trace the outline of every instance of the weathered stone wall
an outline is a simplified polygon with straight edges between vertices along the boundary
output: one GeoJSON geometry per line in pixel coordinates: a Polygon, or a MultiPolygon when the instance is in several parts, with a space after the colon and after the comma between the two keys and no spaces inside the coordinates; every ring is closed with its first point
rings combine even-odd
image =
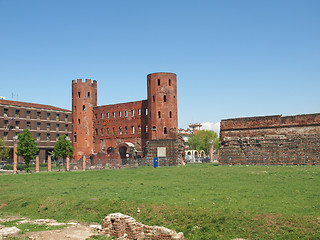
{"type": "Polygon", "coordinates": [[[221,120],[220,138],[219,161],[223,164],[312,164],[316,164],[320,163],[320,114],[308,114],[306,115],[288,116],[284,117],[280,115],[262,117],[242,118],[221,120]]]}
{"type": "Polygon", "coordinates": [[[151,140],[147,141],[145,148],[146,156],[145,155],[146,163],[150,163],[148,165],[152,166],[153,164],[153,158],[158,156],[157,155],[157,151],[158,147],[165,147],[166,149],[166,157],[159,157],[159,166],[168,166],[182,164],[184,161],[184,146],[183,141],[180,138],[176,139],[167,139],[151,140]]]}

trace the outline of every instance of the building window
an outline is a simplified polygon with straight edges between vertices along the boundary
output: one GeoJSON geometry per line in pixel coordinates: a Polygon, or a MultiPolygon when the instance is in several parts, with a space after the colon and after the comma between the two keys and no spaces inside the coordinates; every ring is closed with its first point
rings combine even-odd
{"type": "Polygon", "coordinates": [[[79,125],[81,121],[79,120],[81,119],[78,119],[78,123],[79,125]]]}
{"type": "Polygon", "coordinates": [[[102,128],[101,131],[101,136],[104,136],[104,132],[102,128]]]}
{"type": "Polygon", "coordinates": [[[119,132],[120,136],[122,133],[122,129],[123,128],[119,127],[119,132]]]}
{"type": "Polygon", "coordinates": [[[56,121],[59,121],[60,119],[60,114],[56,114],[56,121]]]}
{"type": "Polygon", "coordinates": [[[90,98],[90,92],[88,92],[88,98],[90,98]]]}
{"type": "Polygon", "coordinates": [[[66,123],[65,127],[65,131],[68,131],[68,125],[66,123]]]}
{"type": "Polygon", "coordinates": [[[129,127],[125,126],[125,134],[128,134],[128,128],[129,127]]]}
{"type": "Polygon", "coordinates": [[[125,113],[125,117],[129,116],[128,115],[128,111],[126,109],[125,113]]]}
{"type": "Polygon", "coordinates": [[[29,111],[26,112],[27,116],[27,119],[30,119],[31,112],[29,111]]]}
{"type": "Polygon", "coordinates": [[[163,100],[165,103],[167,101],[166,96],[167,95],[164,95],[163,100]]]}
{"type": "Polygon", "coordinates": [[[115,135],[115,128],[113,128],[113,135],[115,135]]]}
{"type": "Polygon", "coordinates": [[[40,141],[40,133],[37,133],[37,141],[40,141]]]}
{"type": "Polygon", "coordinates": [[[45,114],[47,115],[47,120],[50,120],[50,113],[45,114]]]}
{"type": "Polygon", "coordinates": [[[97,121],[97,114],[95,114],[95,118],[97,121]]]}
{"type": "Polygon", "coordinates": [[[26,128],[30,130],[31,124],[31,122],[26,122],[26,128]]]}
{"type": "Polygon", "coordinates": [[[119,111],[119,117],[121,117],[121,111],[119,111]]]}
{"type": "Polygon", "coordinates": [[[135,132],[135,127],[133,126],[132,125],[131,130],[132,134],[136,133],[135,132]]]}
{"type": "Polygon", "coordinates": [[[171,79],[169,79],[169,86],[171,86],[171,79]]]}
{"type": "Polygon", "coordinates": [[[4,111],[4,117],[8,117],[8,109],[5,108],[4,111]]]}
{"type": "Polygon", "coordinates": [[[156,131],[156,126],[153,126],[152,129],[152,131],[156,131]]]}
{"type": "Polygon", "coordinates": [[[96,136],[98,136],[98,129],[95,129],[96,136]]]}
{"type": "Polygon", "coordinates": [[[65,114],[65,122],[69,121],[68,120],[68,116],[69,115],[65,114]]]}
{"type": "Polygon", "coordinates": [[[83,107],[83,111],[87,110],[86,109],[84,104],[83,107]]]}
{"type": "Polygon", "coordinates": [[[109,128],[107,128],[107,133],[108,137],[110,133],[109,131],[109,128]]]}
{"type": "Polygon", "coordinates": [[[138,125],[138,130],[140,134],[141,132],[141,127],[142,126],[138,125]]]}
{"type": "Polygon", "coordinates": [[[56,131],[59,131],[60,127],[60,125],[58,124],[56,124],[56,131]]]}
{"type": "Polygon", "coordinates": [[[19,129],[20,123],[20,121],[16,121],[15,123],[16,129],[19,129]]]}
{"type": "Polygon", "coordinates": [[[41,112],[37,112],[37,119],[40,120],[41,118],[41,112]]]}
{"type": "Polygon", "coordinates": [[[15,117],[20,117],[20,110],[16,110],[15,115],[15,117]]]}
{"type": "Polygon", "coordinates": [[[158,111],[158,118],[161,118],[161,113],[162,112],[158,111]]]}
{"type": "Polygon", "coordinates": [[[169,114],[169,117],[172,118],[172,112],[170,110],[169,114]]]}
{"type": "Polygon", "coordinates": [[[131,110],[131,114],[133,118],[134,116],[134,110],[131,110]]]}
{"type": "Polygon", "coordinates": [[[40,122],[37,122],[37,130],[40,130],[41,124],[40,122]]]}
{"type": "Polygon", "coordinates": [[[47,131],[50,131],[50,123],[47,123],[47,131]]]}
{"type": "Polygon", "coordinates": [[[51,139],[51,138],[50,134],[47,134],[46,137],[47,141],[50,141],[51,139]]]}
{"type": "Polygon", "coordinates": [[[76,105],[74,108],[75,112],[76,110],[76,105]]]}
{"type": "Polygon", "coordinates": [[[104,115],[103,117],[103,113],[101,113],[101,119],[103,119],[104,115]]]}
{"type": "Polygon", "coordinates": [[[167,134],[167,127],[164,127],[164,134],[167,134]]]}
{"type": "Polygon", "coordinates": [[[80,98],[80,92],[78,92],[78,98],[80,98]]]}
{"type": "Polygon", "coordinates": [[[56,140],[57,142],[59,138],[59,134],[56,134],[56,140]]]}
{"type": "Polygon", "coordinates": [[[160,79],[158,79],[158,86],[160,86],[160,79]]]}
{"type": "Polygon", "coordinates": [[[141,113],[141,109],[138,109],[138,114],[140,117],[141,113]]]}
{"type": "Polygon", "coordinates": [[[113,112],[113,118],[115,118],[115,112],[113,112]]]}
{"type": "Polygon", "coordinates": [[[8,132],[4,132],[4,139],[5,141],[8,140],[8,132]]]}
{"type": "Polygon", "coordinates": [[[109,118],[109,113],[107,113],[107,118],[109,118]]]}
{"type": "Polygon", "coordinates": [[[145,111],[145,115],[148,115],[148,109],[146,107],[145,111]]]}
{"type": "Polygon", "coordinates": [[[152,99],[154,103],[155,101],[155,96],[153,94],[152,99]]]}
{"type": "Polygon", "coordinates": [[[76,144],[77,140],[77,133],[75,131],[74,136],[74,141],[76,144]]]}

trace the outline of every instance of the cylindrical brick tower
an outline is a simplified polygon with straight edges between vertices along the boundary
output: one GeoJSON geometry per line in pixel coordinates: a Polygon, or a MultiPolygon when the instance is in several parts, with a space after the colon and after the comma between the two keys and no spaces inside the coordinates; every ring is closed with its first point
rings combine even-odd
{"type": "Polygon", "coordinates": [[[157,139],[176,139],[178,131],[177,106],[177,83],[176,74],[172,73],[159,73],[152,73],[147,76],[148,103],[148,140],[157,139]]]}
{"type": "Polygon", "coordinates": [[[82,83],[82,79],[72,80],[72,114],[73,130],[73,134],[74,160],[79,160],[83,155],[90,156],[93,152],[93,108],[97,106],[97,83],[94,79],[93,83],[91,83],[91,79],[86,79],[86,81],[82,83]]]}

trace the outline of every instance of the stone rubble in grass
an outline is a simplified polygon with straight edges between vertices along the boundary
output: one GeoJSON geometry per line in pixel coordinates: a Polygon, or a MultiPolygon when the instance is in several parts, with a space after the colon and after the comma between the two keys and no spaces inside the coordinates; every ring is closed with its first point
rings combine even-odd
{"type": "Polygon", "coordinates": [[[7,237],[14,234],[19,233],[17,232],[21,231],[20,229],[14,226],[15,227],[5,227],[1,225],[0,230],[0,239],[2,239],[2,237],[7,237]]]}
{"type": "Polygon", "coordinates": [[[100,232],[106,236],[111,237],[111,236],[115,237],[119,240],[128,240],[135,239],[140,240],[144,239],[171,240],[186,240],[182,232],[178,233],[170,229],[164,227],[156,226],[148,226],[136,221],[135,219],[127,215],[120,213],[112,213],[105,217],[103,221],[101,226],[102,230],[100,232]]]}

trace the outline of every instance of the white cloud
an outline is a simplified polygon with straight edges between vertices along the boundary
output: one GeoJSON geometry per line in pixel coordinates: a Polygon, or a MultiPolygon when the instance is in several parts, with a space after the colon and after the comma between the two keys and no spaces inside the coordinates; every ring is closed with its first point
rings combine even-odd
{"type": "Polygon", "coordinates": [[[218,135],[220,131],[220,122],[215,123],[211,122],[205,122],[200,124],[202,124],[202,125],[201,129],[204,130],[212,130],[216,132],[218,135]]]}

